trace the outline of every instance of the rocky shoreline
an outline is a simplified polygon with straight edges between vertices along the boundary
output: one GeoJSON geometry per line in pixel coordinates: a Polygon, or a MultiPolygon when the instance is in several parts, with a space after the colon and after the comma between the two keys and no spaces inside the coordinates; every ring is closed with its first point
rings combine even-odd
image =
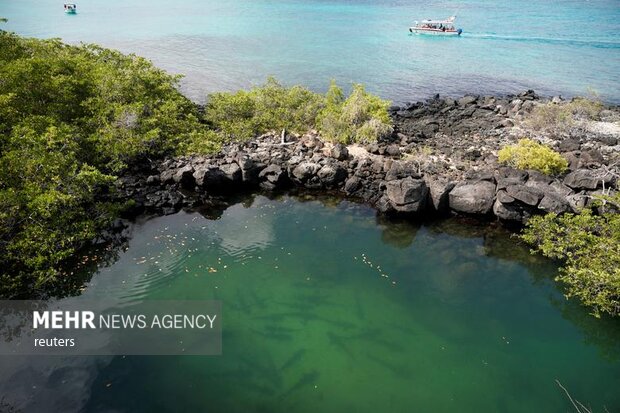
{"type": "MultiPolygon", "coordinates": [[[[593,197],[614,185],[618,170],[620,142],[618,131],[601,128],[582,128],[576,133],[554,138],[545,135],[534,136],[521,125],[533,107],[549,99],[542,99],[531,90],[515,96],[497,97],[466,96],[458,100],[436,97],[427,101],[389,108],[395,127],[390,139],[367,145],[346,145],[324,142],[315,131],[302,136],[267,134],[243,143],[230,144],[212,156],[180,157],[146,165],[136,165],[117,182],[120,196],[135,203],[128,215],[151,214],[166,214],[215,202],[240,191],[281,191],[297,188],[335,193],[367,203],[382,213],[419,216],[458,214],[495,218],[505,221],[524,222],[532,215],[550,212],[560,213],[576,211],[591,203],[593,197]],[[497,151],[506,144],[514,143],[524,136],[535,138],[559,151],[570,162],[569,170],[561,176],[551,177],[532,171],[519,170],[497,164],[497,151]]],[[[604,116],[616,122],[620,112],[617,108],[606,108],[604,116]]]]}

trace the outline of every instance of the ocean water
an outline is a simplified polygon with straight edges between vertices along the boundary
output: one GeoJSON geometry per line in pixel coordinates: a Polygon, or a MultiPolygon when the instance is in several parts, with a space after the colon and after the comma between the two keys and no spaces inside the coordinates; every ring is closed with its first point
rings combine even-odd
{"type": "Polygon", "coordinates": [[[544,94],[583,95],[593,88],[607,102],[620,103],[620,2],[616,0],[440,0],[167,0],[78,0],[78,15],[64,15],[61,1],[53,0],[0,0],[0,15],[9,19],[6,29],[28,36],[61,38],[69,43],[92,42],[145,56],[170,72],[184,74],[183,91],[194,100],[203,101],[208,93],[243,88],[261,83],[271,74],[287,84],[300,83],[319,91],[325,90],[332,77],[347,88],[352,82],[365,83],[369,90],[399,103],[428,97],[434,94],[457,95],[468,93],[503,94],[532,88],[544,94]],[[448,17],[454,14],[464,33],[460,38],[433,37],[409,34],[407,28],[417,19],[448,17]]]}
{"type": "Polygon", "coordinates": [[[273,200],[259,195],[232,206],[221,213],[181,213],[144,221],[135,228],[127,251],[119,254],[117,261],[95,274],[83,294],[83,298],[116,300],[120,305],[160,299],[217,299],[222,301],[223,356],[107,357],[0,357],[0,406],[11,406],[24,412],[273,412],[464,412],[573,412],[570,402],[554,380],[566,387],[573,397],[598,412],[620,412],[620,327],[618,320],[596,319],[574,301],[566,301],[552,279],[557,270],[553,263],[532,255],[501,229],[447,221],[423,225],[380,219],[370,207],[327,199],[320,201],[285,197],[273,200]]]}

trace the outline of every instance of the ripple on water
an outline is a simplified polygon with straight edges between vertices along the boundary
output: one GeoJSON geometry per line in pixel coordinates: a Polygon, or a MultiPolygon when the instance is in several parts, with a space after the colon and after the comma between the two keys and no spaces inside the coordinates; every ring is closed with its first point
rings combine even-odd
{"type": "MultiPolygon", "coordinates": [[[[566,406],[554,380],[558,378],[582,399],[618,406],[618,341],[616,325],[601,324],[574,302],[565,300],[552,278],[557,268],[550,262],[531,256],[499,229],[485,226],[473,227],[452,220],[425,226],[379,219],[370,208],[326,201],[300,202],[291,198],[273,201],[259,196],[252,202],[231,206],[215,221],[184,212],[151,220],[137,227],[129,247],[111,267],[96,275],[83,296],[103,295],[130,300],[175,299],[220,299],[223,305],[224,351],[221,357],[117,358],[105,365],[86,365],[92,383],[71,383],[72,393],[88,394],[85,400],[92,410],[113,410],[118,406],[136,406],[135,411],[174,410],[198,411],[200,406],[216,406],[223,411],[247,411],[261,405],[269,411],[385,411],[409,411],[412,404],[430,411],[463,411],[463,405],[474,411],[493,411],[498,405],[506,412],[535,411],[559,411],[566,406]],[[511,397],[516,387],[527,399],[511,397]]],[[[31,377],[11,375],[10,382],[33,384],[31,377]]],[[[36,396],[51,398],[53,393],[35,389],[36,396]]],[[[44,390],[52,384],[36,382],[44,390]]],[[[0,390],[8,387],[0,377],[0,390]]],[[[69,381],[80,380],[67,374],[69,381]]]]}

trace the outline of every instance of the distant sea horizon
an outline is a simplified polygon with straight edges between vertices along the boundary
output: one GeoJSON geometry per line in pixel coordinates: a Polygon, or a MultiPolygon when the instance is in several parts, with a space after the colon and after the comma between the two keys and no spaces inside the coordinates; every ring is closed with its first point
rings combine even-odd
{"type": "Polygon", "coordinates": [[[457,96],[468,94],[506,95],[532,89],[541,95],[570,97],[595,92],[607,103],[620,104],[620,5],[617,0],[563,1],[535,0],[464,1],[346,0],[231,0],[224,3],[213,0],[177,0],[173,2],[158,0],[93,0],[78,3],[78,15],[65,15],[61,2],[53,0],[5,0],[0,5],[0,16],[10,19],[1,29],[36,38],[60,38],[69,44],[92,43],[145,57],[169,73],[182,74],[181,91],[194,101],[203,102],[209,93],[246,88],[263,83],[268,76],[273,76],[285,84],[301,84],[317,91],[325,91],[332,78],[346,89],[353,83],[363,83],[371,91],[398,104],[428,98],[434,95],[457,96]],[[445,18],[457,14],[457,27],[464,29],[461,37],[440,37],[410,34],[408,28],[416,19],[445,18]]]}

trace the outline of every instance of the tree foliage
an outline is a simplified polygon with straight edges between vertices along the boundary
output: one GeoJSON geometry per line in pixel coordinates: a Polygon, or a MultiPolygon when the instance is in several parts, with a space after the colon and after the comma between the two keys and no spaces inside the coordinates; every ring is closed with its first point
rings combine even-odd
{"type": "MultiPolygon", "coordinates": [[[[535,246],[536,250],[549,257],[562,260],[564,264],[557,279],[567,285],[567,295],[579,298],[584,304],[592,309],[594,315],[598,316],[602,313],[607,313],[615,316],[620,315],[620,215],[615,212],[604,212],[597,215],[590,209],[584,209],[581,213],[558,215],[552,213],[544,216],[532,217],[522,235],[525,241],[535,246]]],[[[605,201],[620,206],[620,194],[605,201]]]]}
{"type": "Polygon", "coordinates": [[[1,268],[0,296],[8,297],[44,290],[61,281],[61,265],[79,248],[96,236],[98,230],[115,216],[119,207],[111,202],[106,194],[113,189],[114,175],[136,159],[162,156],[201,141],[207,128],[199,122],[195,106],[177,91],[177,79],[154,67],[147,60],[91,45],[69,46],[57,40],[39,40],[22,38],[0,30],[0,168],[0,264],[1,268]]]}

